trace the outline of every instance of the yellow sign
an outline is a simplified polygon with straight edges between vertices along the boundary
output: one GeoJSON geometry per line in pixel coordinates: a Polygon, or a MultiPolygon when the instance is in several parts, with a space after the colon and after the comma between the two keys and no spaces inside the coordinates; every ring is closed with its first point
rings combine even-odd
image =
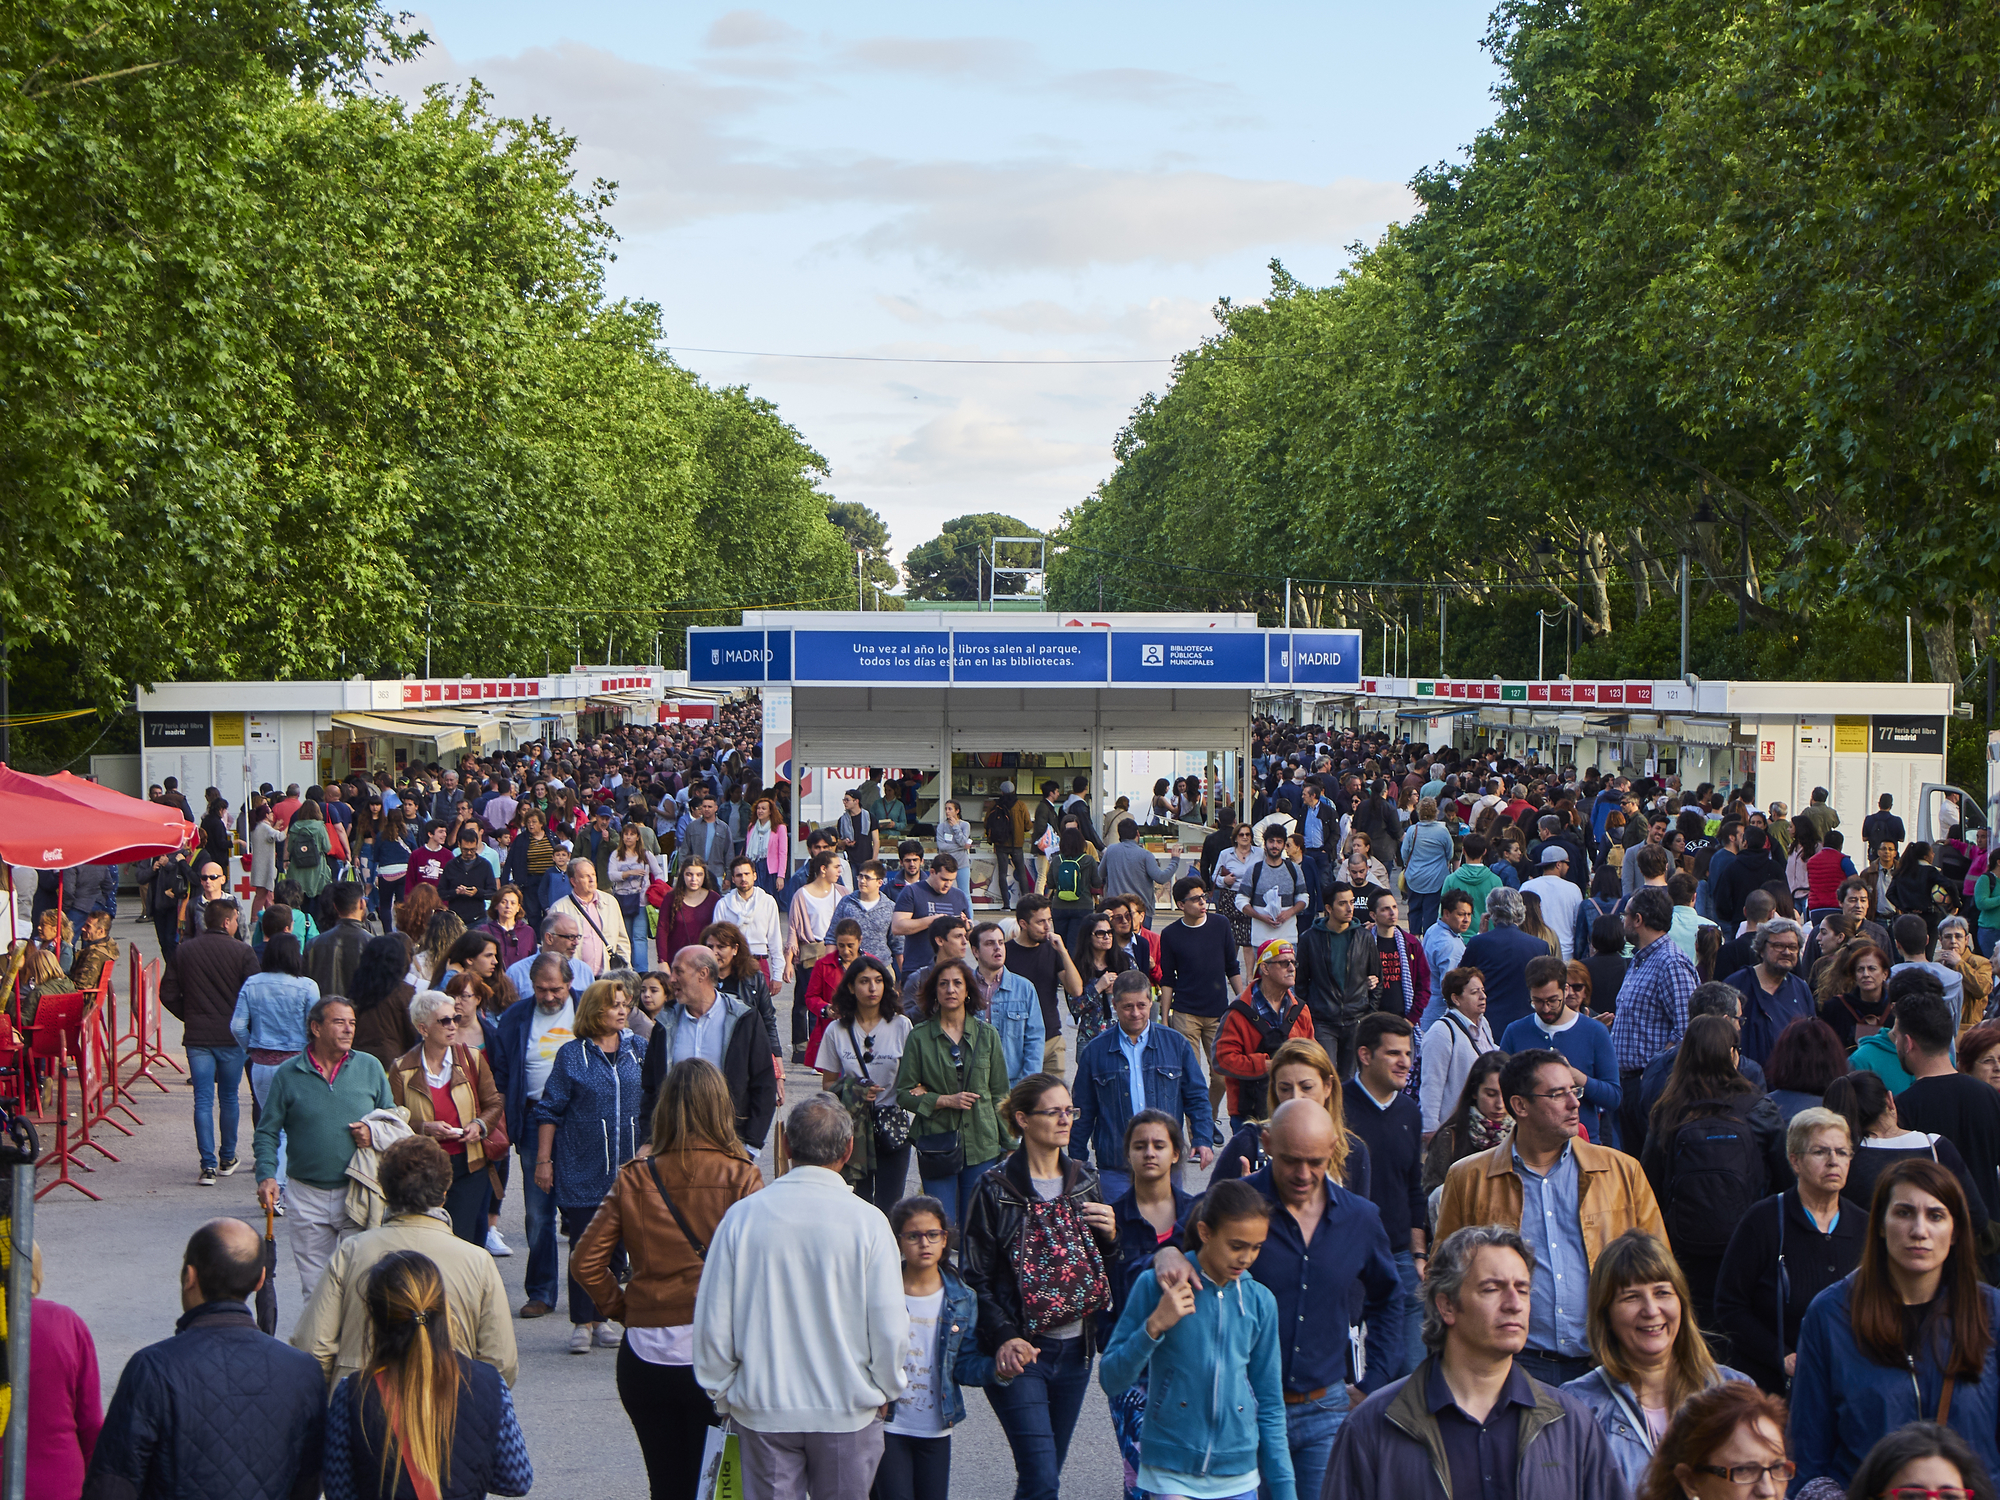
{"type": "Polygon", "coordinates": [[[212,726],[213,744],[218,747],[242,747],[245,743],[245,715],[241,713],[218,713],[212,714],[212,726]]]}
{"type": "Polygon", "coordinates": [[[1835,716],[1834,747],[1836,753],[1866,754],[1869,749],[1870,719],[1866,716],[1835,716]]]}

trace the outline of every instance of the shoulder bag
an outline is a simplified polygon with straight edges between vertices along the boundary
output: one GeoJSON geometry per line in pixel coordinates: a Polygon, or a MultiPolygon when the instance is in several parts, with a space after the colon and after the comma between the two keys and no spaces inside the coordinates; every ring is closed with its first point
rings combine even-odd
{"type": "MultiPolygon", "coordinates": [[[[899,1150],[908,1143],[914,1117],[897,1104],[893,1087],[888,1090],[886,1099],[879,1098],[865,1107],[878,1139],[878,1148],[892,1151],[899,1150]]],[[[857,1063],[857,1077],[865,1088],[874,1084],[860,1064],[861,1049],[852,1020],[845,1020],[842,1025],[857,1063]]]]}
{"type": "MultiPolygon", "coordinates": [[[[965,1167],[962,1133],[959,1129],[912,1138],[920,1179],[926,1182],[956,1177],[965,1167]]],[[[953,1092],[964,1092],[967,1059],[972,1050],[972,1039],[975,1034],[968,1025],[966,1037],[960,1044],[961,1059],[957,1069],[957,1087],[953,1092]]]]}
{"type": "Polygon", "coordinates": [[[700,1260],[705,1262],[706,1244],[696,1235],[666,1188],[657,1166],[657,1158],[649,1155],[646,1159],[649,1172],[664,1203],[679,1228],[700,1260]]]}

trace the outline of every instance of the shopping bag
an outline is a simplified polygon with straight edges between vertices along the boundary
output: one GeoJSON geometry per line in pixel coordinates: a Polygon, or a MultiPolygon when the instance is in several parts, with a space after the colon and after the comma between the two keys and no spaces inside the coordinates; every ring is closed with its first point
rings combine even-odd
{"type": "Polygon", "coordinates": [[[788,1173],[792,1165],[785,1129],[784,1122],[779,1120],[774,1127],[773,1168],[773,1178],[780,1177],[788,1173]]]}
{"type": "Polygon", "coordinates": [[[696,1492],[703,1500],[745,1500],[745,1492],[739,1438],[720,1427],[709,1427],[706,1432],[700,1480],[696,1492]]]}

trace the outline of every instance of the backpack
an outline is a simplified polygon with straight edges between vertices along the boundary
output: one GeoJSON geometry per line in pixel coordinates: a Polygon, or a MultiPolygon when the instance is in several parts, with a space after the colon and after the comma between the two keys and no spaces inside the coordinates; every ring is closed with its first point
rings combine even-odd
{"type": "Polygon", "coordinates": [[[989,842],[996,848],[1012,846],[1015,842],[1011,812],[1011,803],[997,796],[987,804],[984,814],[984,829],[989,842]]]}
{"type": "Polygon", "coordinates": [[[1109,1304],[1109,1285],[1099,1248],[1075,1206],[1064,1194],[1052,1200],[1033,1199],[1024,1205],[1024,1217],[1013,1247],[1012,1258],[1023,1314],[1023,1323],[1031,1335],[1074,1322],[1109,1304]]]}
{"type": "Polygon", "coordinates": [[[1721,1256],[1737,1224],[1767,1192],[1764,1156],[1746,1116],[1757,1100],[1748,1096],[1726,1101],[1698,1101],[1703,1105],[1722,1105],[1728,1113],[1704,1115],[1685,1121],[1674,1131],[1668,1146],[1668,1195],[1663,1215],[1670,1243],[1678,1254],[1721,1256]]]}
{"type": "MultiPolygon", "coordinates": [[[[1245,910],[1254,913],[1258,910],[1257,897],[1261,874],[1269,867],[1266,861],[1260,856],[1253,865],[1245,910]]],[[[1294,901],[1303,898],[1306,894],[1302,873],[1298,864],[1288,857],[1284,861],[1284,866],[1293,883],[1292,894],[1294,901]]]]}
{"type": "MultiPolygon", "coordinates": [[[[1295,1001],[1293,1005],[1280,1012],[1275,1026],[1268,1025],[1254,1006],[1239,998],[1230,1002],[1225,1014],[1233,1012],[1242,1014],[1259,1036],[1254,1050],[1269,1059],[1289,1038],[1305,1008],[1304,1001],[1295,1001]]],[[[1261,1078],[1235,1078],[1238,1111],[1245,1119],[1263,1119],[1268,1114],[1268,1076],[1261,1078]]]]}
{"type": "Polygon", "coordinates": [[[1083,901],[1085,897],[1081,882],[1081,860],[1062,859],[1057,863],[1054,886],[1055,896],[1058,901],[1075,904],[1083,901]]]}
{"type": "Polygon", "coordinates": [[[322,857],[319,844],[301,826],[293,829],[287,834],[286,849],[288,866],[295,869],[315,869],[320,866],[322,857]]]}

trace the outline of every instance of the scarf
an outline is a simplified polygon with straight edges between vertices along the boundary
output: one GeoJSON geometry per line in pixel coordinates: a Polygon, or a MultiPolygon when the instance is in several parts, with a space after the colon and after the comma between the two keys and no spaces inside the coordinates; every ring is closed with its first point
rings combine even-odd
{"type": "Polygon", "coordinates": [[[1511,1118],[1504,1118],[1497,1122],[1490,1121],[1475,1107],[1469,1114],[1466,1128],[1465,1145],[1472,1151],[1489,1151],[1510,1135],[1512,1126],[1511,1118]]]}

